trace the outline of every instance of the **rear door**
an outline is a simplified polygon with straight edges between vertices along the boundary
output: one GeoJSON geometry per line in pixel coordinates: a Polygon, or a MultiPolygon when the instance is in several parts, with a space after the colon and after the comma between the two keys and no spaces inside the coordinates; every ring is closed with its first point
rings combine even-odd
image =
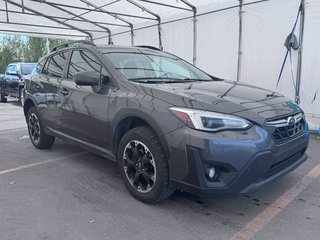
{"type": "Polygon", "coordinates": [[[90,51],[83,49],[78,50],[74,50],[70,58],[70,62],[67,71],[67,79],[64,79],[61,83],[62,91],[60,92],[61,100],[61,104],[63,132],[83,142],[93,144],[93,145],[108,149],[110,145],[110,139],[105,138],[111,130],[107,127],[111,124],[108,118],[108,113],[110,98],[110,94],[113,90],[114,83],[111,79],[109,73],[100,60],[90,51]],[[80,86],[76,84],[74,78],[76,73],[83,72],[88,71],[96,71],[100,77],[100,85],[92,87],[90,86],[80,86]]]}
{"type": "Polygon", "coordinates": [[[61,104],[61,83],[65,78],[64,71],[68,56],[69,56],[69,51],[61,51],[50,56],[47,60],[42,70],[42,73],[36,77],[36,81],[31,81],[34,83],[32,87],[37,93],[36,95],[37,101],[39,108],[42,113],[43,119],[47,127],[56,130],[61,130],[61,121],[62,115],[60,106],[61,104]]]}

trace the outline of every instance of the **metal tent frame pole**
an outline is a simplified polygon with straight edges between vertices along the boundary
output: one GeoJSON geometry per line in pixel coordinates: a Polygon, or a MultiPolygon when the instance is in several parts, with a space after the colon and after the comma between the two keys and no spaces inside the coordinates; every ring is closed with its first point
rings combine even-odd
{"type": "Polygon", "coordinates": [[[238,48],[238,58],[237,75],[237,82],[240,82],[241,80],[242,60],[243,51],[242,49],[243,31],[243,12],[244,14],[243,7],[243,0],[239,0],[239,31],[238,48]]]}
{"type": "MultiPolygon", "coordinates": [[[[160,2],[156,2],[148,0],[139,0],[139,1],[152,4],[158,5],[166,7],[173,8],[186,11],[192,11],[193,13],[193,57],[192,62],[193,60],[193,65],[196,65],[197,57],[197,16],[197,8],[186,0],[181,0],[181,2],[188,6],[190,9],[182,7],[166,4],[160,2]]],[[[159,23],[158,27],[160,28],[161,26],[159,23]]]]}
{"type": "MultiPolygon", "coordinates": [[[[79,28],[72,25],[56,19],[49,16],[40,12],[28,7],[24,6],[24,9],[28,11],[32,12],[38,15],[48,19],[62,25],[69,27],[71,29],[84,33],[86,35],[93,41],[93,38],[91,33],[87,31],[85,31],[79,28]]],[[[14,2],[10,0],[5,0],[9,3],[18,7],[22,8],[22,5],[18,3],[14,2]]]]}
{"type": "Polygon", "coordinates": [[[301,82],[302,64],[303,45],[304,34],[305,18],[305,0],[302,0],[301,5],[301,13],[300,22],[299,41],[298,59],[297,66],[296,84],[295,97],[295,102],[298,104],[300,104],[300,92],[301,82]]]}
{"type": "Polygon", "coordinates": [[[6,30],[0,29],[0,32],[5,33],[18,34],[25,35],[26,33],[29,34],[36,35],[53,36],[70,37],[78,37],[78,38],[82,37],[82,38],[86,36],[82,35],[68,34],[54,33],[44,32],[28,31],[22,30],[24,31],[14,30],[6,30]]]}
{"type": "Polygon", "coordinates": [[[197,9],[194,5],[190,4],[187,0],[181,0],[181,2],[182,2],[191,8],[193,12],[193,45],[193,57],[192,62],[193,60],[193,65],[195,65],[196,67],[197,61],[197,9]]]}
{"type": "MultiPolygon", "coordinates": [[[[61,11],[74,16],[75,17],[79,18],[98,27],[107,31],[108,35],[108,44],[111,44],[112,42],[111,36],[111,32],[109,28],[106,27],[99,24],[95,23],[92,21],[82,16],[78,16],[70,11],[65,9],[61,7],[56,5],[49,2],[43,2],[46,4],[61,11]]],[[[64,22],[65,24],[65,21],[64,22]]]]}
{"type": "Polygon", "coordinates": [[[122,0],[115,0],[113,1],[103,5],[98,8],[91,9],[84,12],[68,19],[63,22],[65,22],[69,21],[84,15],[89,13],[100,8],[101,8],[111,5],[120,1],[122,0]]]}
{"type": "MultiPolygon", "coordinates": [[[[63,20],[63,22],[70,21],[72,21],[86,23],[86,21],[79,19],[71,19],[66,17],[50,15],[46,15],[46,16],[59,20],[63,20]]],[[[5,9],[0,9],[0,12],[6,12],[16,14],[32,16],[37,16],[39,15],[29,12],[24,12],[24,13],[19,11],[11,10],[6,11],[5,9]]],[[[120,27],[129,27],[128,25],[122,24],[111,23],[107,22],[97,21],[92,21],[92,22],[103,25],[117,26],[120,27]]]]}
{"type": "MultiPolygon", "coordinates": [[[[53,4],[57,6],[74,9],[82,10],[87,11],[91,10],[94,12],[101,12],[101,6],[99,6],[93,7],[96,9],[93,9],[82,7],[65,4],[64,4],[53,2],[38,0],[28,0],[31,1],[41,3],[48,3],[53,4]]],[[[104,10],[104,11],[114,15],[121,16],[136,18],[148,20],[155,20],[155,19],[147,17],[140,16],[131,14],[126,14],[117,12],[113,12],[104,10]]],[[[86,0],[79,0],[89,5],[94,4],[86,0]]]]}
{"type": "MultiPolygon", "coordinates": [[[[138,1],[154,4],[159,5],[161,6],[173,8],[186,11],[192,11],[192,9],[185,8],[172,5],[166,4],[159,2],[152,1],[148,0],[138,0],[138,1]]],[[[183,0],[182,2],[184,2],[183,0]]]]}
{"type": "MultiPolygon", "coordinates": [[[[15,25],[31,27],[45,28],[50,29],[68,30],[73,30],[68,27],[58,26],[54,26],[39,24],[32,24],[17,22],[11,22],[13,21],[8,22],[4,21],[0,21],[0,23],[4,23],[10,25],[15,25]]],[[[101,33],[105,33],[105,31],[101,30],[91,30],[85,29],[83,30],[92,32],[101,33]]],[[[10,31],[12,30],[7,30],[10,31]]]]}
{"type": "Polygon", "coordinates": [[[6,15],[6,21],[9,22],[9,18],[8,7],[8,1],[6,0],[5,1],[6,15]]]}
{"type": "Polygon", "coordinates": [[[110,12],[105,10],[101,8],[95,4],[87,0],[79,0],[84,3],[85,3],[90,6],[94,8],[96,8],[97,11],[105,13],[125,23],[130,27],[131,37],[131,43],[133,47],[134,41],[133,24],[130,22],[117,15],[118,14],[110,13],[110,12]]]}
{"type": "Polygon", "coordinates": [[[131,0],[127,0],[127,2],[128,2],[139,8],[143,11],[145,11],[156,18],[158,22],[158,27],[159,43],[159,49],[163,50],[162,49],[162,48],[161,31],[161,17],[157,14],[148,9],[140,4],[135,2],[136,1],[131,0]]]}

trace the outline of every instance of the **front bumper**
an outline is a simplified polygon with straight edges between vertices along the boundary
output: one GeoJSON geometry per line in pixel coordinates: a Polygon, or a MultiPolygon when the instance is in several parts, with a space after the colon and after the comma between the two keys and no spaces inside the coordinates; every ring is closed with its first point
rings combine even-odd
{"type": "Polygon", "coordinates": [[[296,168],[307,159],[305,152],[308,146],[309,140],[309,135],[308,128],[303,134],[298,137],[280,145],[276,144],[268,132],[263,127],[255,126],[246,131],[228,131],[217,133],[202,132],[184,127],[177,130],[171,133],[166,136],[171,148],[171,153],[169,161],[171,184],[177,189],[199,195],[207,195],[219,193],[244,193],[255,192],[261,187],[280,178],[296,168]],[[207,167],[214,167],[219,170],[219,176],[213,181],[209,180],[205,173],[207,167]]]}

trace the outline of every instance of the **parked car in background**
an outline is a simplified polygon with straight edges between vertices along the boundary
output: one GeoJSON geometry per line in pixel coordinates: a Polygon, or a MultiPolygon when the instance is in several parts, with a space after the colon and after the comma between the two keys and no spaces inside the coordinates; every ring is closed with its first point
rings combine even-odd
{"type": "Polygon", "coordinates": [[[302,109],[283,95],[264,89],[240,83],[215,78],[176,56],[162,51],[145,47],[96,46],[89,41],[73,45],[64,45],[54,49],[38,63],[35,73],[26,87],[26,98],[24,110],[31,142],[38,149],[50,148],[57,137],[73,142],[96,153],[118,162],[120,172],[126,186],[132,195],[143,202],[151,203],[160,201],[168,197],[176,189],[202,195],[208,195],[220,193],[250,193],[294,170],[307,159],[306,152],[309,140],[308,126],[302,109]]]}
{"type": "Polygon", "coordinates": [[[20,62],[18,63],[11,63],[7,66],[5,74],[0,78],[0,102],[5,103],[3,102],[7,102],[7,96],[14,97],[19,99],[21,103],[22,106],[24,102],[24,85],[25,79],[27,79],[31,73],[36,64],[37,63],[28,63],[20,62]]]}

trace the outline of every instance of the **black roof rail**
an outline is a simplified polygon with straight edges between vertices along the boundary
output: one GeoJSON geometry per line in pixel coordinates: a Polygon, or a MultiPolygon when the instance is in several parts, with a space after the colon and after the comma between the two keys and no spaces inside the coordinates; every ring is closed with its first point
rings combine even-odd
{"type": "Polygon", "coordinates": [[[86,40],[80,40],[78,41],[74,41],[66,43],[56,46],[50,50],[50,53],[54,52],[61,49],[73,46],[87,45],[96,46],[92,41],[86,40]]]}
{"type": "Polygon", "coordinates": [[[153,46],[143,45],[137,45],[139,46],[134,46],[136,47],[145,48],[153,50],[162,51],[158,48],[153,46]]]}

